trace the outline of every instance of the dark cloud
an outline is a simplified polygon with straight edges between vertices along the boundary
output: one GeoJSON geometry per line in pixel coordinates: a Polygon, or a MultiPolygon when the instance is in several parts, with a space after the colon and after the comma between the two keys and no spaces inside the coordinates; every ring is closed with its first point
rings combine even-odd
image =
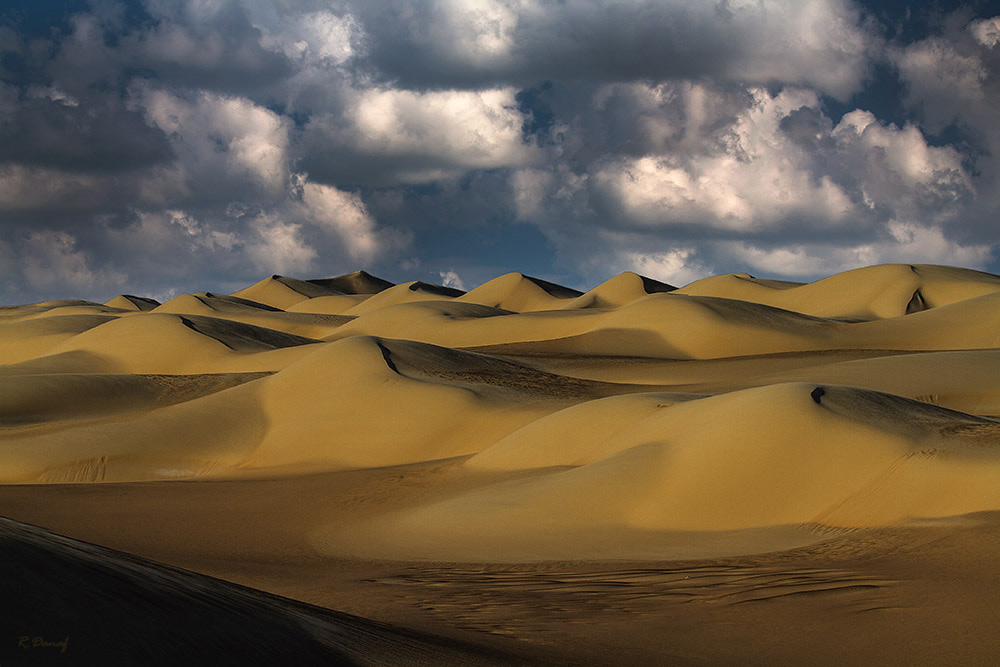
{"type": "Polygon", "coordinates": [[[840,98],[858,89],[868,72],[868,56],[879,40],[853,3],[836,0],[820,3],[791,3],[768,1],[757,3],[693,3],[680,0],[610,3],[591,1],[568,3],[462,2],[412,3],[400,1],[381,3],[358,3],[354,6],[371,38],[370,58],[378,68],[411,87],[476,87],[511,82],[527,86],[546,79],[611,81],[711,77],[735,82],[812,84],[840,98]],[[778,39],[776,35],[795,35],[795,39],[778,39]]]}
{"type": "Polygon", "coordinates": [[[11,90],[4,101],[4,112],[0,112],[0,161],[72,171],[117,172],[128,171],[168,161],[174,156],[163,132],[146,124],[138,112],[127,109],[121,100],[113,96],[94,96],[81,100],[55,87],[34,86],[22,91],[11,90]]]}

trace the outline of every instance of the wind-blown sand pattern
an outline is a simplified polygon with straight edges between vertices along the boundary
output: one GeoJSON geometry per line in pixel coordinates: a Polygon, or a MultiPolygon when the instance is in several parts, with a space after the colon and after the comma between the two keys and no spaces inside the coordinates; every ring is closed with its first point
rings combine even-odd
{"type": "MultiPolygon", "coordinates": [[[[287,597],[448,639],[416,635],[372,661],[398,665],[437,649],[440,664],[481,660],[579,664],[934,664],[943,661],[989,664],[1000,652],[994,630],[1000,610],[1000,276],[941,266],[884,265],[854,270],[808,284],[763,280],[742,274],[711,277],[679,289],[632,273],[621,274],[585,293],[512,272],[467,292],[419,282],[395,285],[362,272],[316,281],[273,276],[230,295],[189,293],[164,303],[125,294],[108,302],[56,301],[0,309],[0,514],[70,536],[287,597]]],[[[5,522],[5,545],[57,540],[5,522]]],[[[263,598],[250,615],[282,628],[288,613],[263,598]]],[[[343,651],[313,634],[305,651],[343,651]]],[[[78,565],[59,565],[72,586],[78,565]]],[[[56,632],[73,635],[72,622],[62,619],[56,632]]],[[[379,627],[377,644],[396,631],[379,627]]],[[[60,563],[76,558],[60,546],[60,563]]]]}

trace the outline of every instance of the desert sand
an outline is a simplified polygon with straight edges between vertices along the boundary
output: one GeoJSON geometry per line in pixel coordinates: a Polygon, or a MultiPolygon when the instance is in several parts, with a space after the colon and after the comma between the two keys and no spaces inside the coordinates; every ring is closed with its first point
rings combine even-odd
{"type": "Polygon", "coordinates": [[[0,308],[0,560],[28,596],[7,589],[1,665],[55,653],[60,647],[18,648],[17,637],[70,638],[66,653],[123,664],[137,654],[157,665],[155,646],[170,644],[173,657],[201,646],[212,665],[267,654],[273,637],[294,646],[300,664],[814,664],[995,664],[1000,657],[1000,326],[1000,276],[928,264],[863,267],[804,285],[730,273],[676,288],[629,272],[584,293],[519,273],[506,274],[466,292],[417,281],[396,285],[363,272],[310,281],[274,275],[232,294],[188,293],[165,302],[124,294],[103,304],[69,300],[0,308]],[[192,633],[176,615],[211,618],[192,633]],[[134,639],[116,644],[114,626],[134,639]],[[137,641],[142,626],[159,628],[137,641]]]}

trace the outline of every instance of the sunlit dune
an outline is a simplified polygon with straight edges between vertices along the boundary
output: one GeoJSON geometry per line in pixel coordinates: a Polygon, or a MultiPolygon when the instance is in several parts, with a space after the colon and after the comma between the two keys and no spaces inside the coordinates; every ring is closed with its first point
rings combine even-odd
{"type": "MultiPolygon", "coordinates": [[[[461,615],[469,632],[479,627],[443,585],[434,592],[411,578],[393,585],[428,598],[435,623],[420,621],[379,597],[387,563],[452,562],[520,568],[528,591],[553,563],[594,562],[625,577],[615,561],[688,562],[684,568],[719,568],[734,558],[761,577],[794,561],[801,572],[787,585],[827,591],[809,578],[828,568],[877,566],[835,598],[804,596],[760,611],[775,625],[808,613],[853,633],[853,608],[892,609],[896,616],[872,615],[898,649],[937,618],[914,602],[937,583],[887,584],[888,579],[923,582],[920,565],[898,573],[886,553],[908,553],[918,563],[946,557],[973,573],[995,560],[1000,492],[1000,276],[934,265],[887,265],[857,269],[803,285],[731,273],[678,288],[630,272],[583,292],[513,272],[466,291],[415,281],[395,285],[364,272],[306,281],[275,275],[232,294],[186,293],[163,303],[124,294],[105,303],[58,301],[0,308],[0,502],[13,519],[313,602],[435,631],[461,615]],[[345,585],[357,598],[308,588],[327,566],[346,582],[358,568],[381,572],[345,585]]],[[[963,578],[939,602],[946,610],[1000,599],[1000,585],[963,578]]],[[[666,619],[683,595],[654,577],[636,591],[666,619]]],[[[2,531],[57,557],[65,547],[25,528],[5,523],[2,531]]],[[[705,621],[743,627],[749,610],[721,611],[698,594],[705,621]]],[[[578,630],[562,628],[535,658],[547,660],[578,630]]],[[[589,623],[595,612],[575,599],[558,603],[589,623]]],[[[795,661],[777,648],[754,659],[795,661]]],[[[803,665],[812,655],[804,642],[794,653],[803,665]]],[[[507,632],[530,642],[537,627],[507,632]]],[[[608,629],[603,647],[606,664],[615,641],[608,629]]],[[[871,655],[871,643],[839,657],[871,655]]],[[[114,555],[100,552],[101,567],[113,567],[114,555]]]]}

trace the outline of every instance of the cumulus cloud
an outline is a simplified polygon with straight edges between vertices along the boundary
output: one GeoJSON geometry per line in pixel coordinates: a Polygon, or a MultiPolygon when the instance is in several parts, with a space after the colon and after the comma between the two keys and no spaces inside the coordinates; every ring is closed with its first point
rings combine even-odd
{"type": "Polygon", "coordinates": [[[361,38],[362,29],[352,14],[339,15],[327,10],[312,11],[300,14],[280,14],[271,3],[262,3],[251,8],[250,13],[255,26],[261,31],[260,43],[265,48],[282,54],[291,61],[301,66],[340,66],[356,55],[362,49],[361,38]]]}
{"type": "Polygon", "coordinates": [[[304,164],[314,176],[339,180],[417,183],[453,177],[469,170],[524,166],[542,157],[522,137],[523,117],[516,107],[515,90],[511,88],[470,91],[452,90],[419,92],[386,88],[373,88],[354,92],[347,110],[341,114],[321,114],[313,117],[305,131],[304,141],[310,146],[304,164]],[[331,161],[326,158],[331,151],[346,151],[351,160],[331,161]]]}
{"type": "Polygon", "coordinates": [[[93,259],[77,247],[77,239],[67,232],[44,230],[28,234],[11,249],[13,264],[4,267],[7,278],[20,283],[30,290],[44,290],[56,287],[67,290],[66,296],[87,294],[95,289],[113,288],[123,285],[127,277],[124,273],[95,266],[93,259]]]}
{"type": "Polygon", "coordinates": [[[262,214],[250,219],[248,226],[251,233],[250,240],[245,247],[246,253],[256,266],[273,273],[299,275],[312,270],[317,254],[315,250],[303,241],[301,234],[301,225],[285,222],[271,215],[262,214]]]}
{"type": "Polygon", "coordinates": [[[991,246],[983,244],[964,245],[945,237],[940,228],[896,221],[891,221],[886,225],[887,237],[872,242],[843,246],[831,246],[827,244],[797,244],[785,247],[769,248],[743,242],[727,242],[716,250],[731,262],[744,264],[750,268],[771,275],[800,278],[805,278],[821,274],[831,274],[842,270],[846,266],[853,267],[884,263],[925,263],[980,267],[991,259],[991,246]]]}
{"type": "Polygon", "coordinates": [[[140,29],[132,31],[124,38],[118,52],[131,66],[145,68],[155,73],[158,79],[177,85],[227,91],[252,89],[290,75],[291,66],[283,55],[268,48],[263,42],[260,29],[252,23],[243,3],[226,0],[211,1],[197,0],[170,1],[162,0],[146,0],[144,7],[152,20],[140,29]]]}
{"type": "Polygon", "coordinates": [[[710,84],[684,84],[678,91],[663,83],[654,94],[676,108],[665,112],[660,124],[643,110],[637,120],[644,133],[654,124],[659,141],[645,143],[658,151],[638,156],[608,156],[598,161],[582,187],[580,177],[562,183],[553,172],[540,177],[529,170],[513,175],[514,205],[523,216],[538,212],[549,194],[553,203],[573,192],[596,201],[622,224],[650,228],[693,227],[752,234],[817,220],[828,226],[851,225],[874,212],[892,217],[947,217],[962,199],[972,194],[973,187],[959,153],[952,148],[931,146],[916,126],[899,127],[879,122],[872,113],[860,109],[845,115],[836,126],[823,114],[819,98],[814,92],[791,88],[775,94],[753,87],[727,111],[712,111],[730,122],[714,123],[707,133],[699,99],[725,99],[709,90],[710,84]],[[677,107],[687,112],[681,121],[673,120],[677,107]]]}
{"type": "Polygon", "coordinates": [[[440,271],[439,274],[443,286],[461,290],[466,290],[464,282],[460,277],[452,268],[446,271],[440,271]]]}
{"type": "Polygon", "coordinates": [[[891,54],[901,76],[908,86],[907,99],[912,106],[919,106],[925,121],[935,130],[940,129],[962,114],[967,105],[981,102],[984,97],[983,85],[987,77],[987,71],[979,57],[974,54],[962,54],[954,44],[942,38],[929,38],[895,51],[891,54]]]}
{"type": "Polygon", "coordinates": [[[996,110],[1000,102],[1000,52],[995,47],[1000,16],[969,21],[951,22],[942,33],[906,44],[895,45],[889,53],[906,88],[904,102],[917,121],[930,132],[946,134],[954,145],[961,148],[973,174],[977,192],[976,201],[968,202],[961,214],[965,220],[964,235],[982,242],[995,240],[995,220],[1000,201],[1000,128],[996,121],[996,110]]]}
{"type": "Polygon", "coordinates": [[[297,174],[293,180],[293,189],[297,197],[300,216],[321,230],[336,237],[347,255],[353,260],[363,265],[374,260],[383,244],[390,246],[401,241],[392,230],[376,230],[376,223],[358,194],[344,191],[330,186],[308,182],[303,174],[297,174]]]}
{"type": "Polygon", "coordinates": [[[360,4],[357,8],[372,41],[372,57],[379,66],[411,85],[481,85],[485,82],[514,81],[525,83],[554,78],[610,80],[714,77],[731,81],[808,83],[830,94],[845,98],[858,89],[868,74],[869,54],[880,41],[854,4],[843,0],[766,0],[693,3],[680,0],[646,0],[610,4],[593,0],[569,3],[548,3],[535,0],[455,0],[415,4],[399,2],[360,4]],[[794,39],[776,39],[776,35],[794,35],[794,39]]]}
{"type": "Polygon", "coordinates": [[[977,191],[960,153],[951,146],[933,146],[915,124],[902,127],[880,121],[870,112],[859,109],[844,115],[837,124],[825,115],[820,97],[814,91],[792,88],[773,93],[753,87],[735,91],[720,89],[719,84],[685,82],[681,84],[616,84],[598,90],[593,97],[598,116],[582,121],[584,127],[626,125],[631,133],[619,134],[620,145],[647,147],[656,151],[635,155],[610,153],[595,159],[586,174],[563,169],[516,171],[510,178],[511,205],[520,217],[539,223],[567,259],[596,276],[599,267],[643,269],[654,277],[681,282],[744,264],[783,275],[816,275],[828,267],[904,259],[985,265],[990,259],[989,245],[951,241],[945,232],[977,191]],[[632,110],[632,123],[623,123],[621,107],[610,100],[640,100],[624,108],[632,110]]]}
{"type": "Polygon", "coordinates": [[[701,278],[710,275],[710,271],[694,258],[694,250],[690,248],[678,248],[667,251],[648,253],[633,251],[622,253],[618,261],[623,270],[629,270],[651,278],[677,286],[683,286],[701,278]]]}
{"type": "Polygon", "coordinates": [[[189,96],[178,95],[170,91],[143,86],[133,93],[132,106],[144,114],[148,123],[165,133],[178,157],[176,168],[182,172],[184,194],[203,197],[226,198],[245,191],[248,186],[257,190],[260,197],[274,196],[284,190],[288,177],[288,120],[246,98],[220,95],[202,91],[189,96]]]}
{"type": "Polygon", "coordinates": [[[968,27],[977,42],[984,46],[992,49],[1000,40],[1000,17],[991,17],[993,18],[976,20],[971,22],[968,27]]]}

